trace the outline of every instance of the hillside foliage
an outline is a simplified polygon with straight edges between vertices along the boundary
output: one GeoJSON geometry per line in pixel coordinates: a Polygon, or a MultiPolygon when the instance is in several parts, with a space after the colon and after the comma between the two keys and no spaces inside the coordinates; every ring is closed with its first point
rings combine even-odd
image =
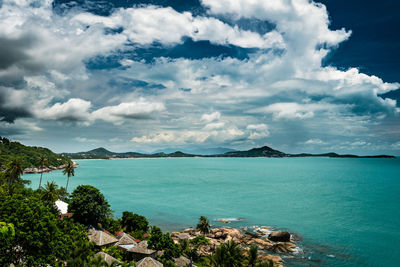
{"type": "Polygon", "coordinates": [[[43,156],[47,159],[47,165],[57,167],[64,164],[68,163],[68,158],[65,156],[57,154],[46,148],[40,147],[36,147],[26,146],[18,142],[11,141],[7,138],[0,136],[0,167],[4,168],[12,159],[17,158],[21,159],[21,164],[23,168],[34,167],[39,167],[40,163],[40,157],[43,156]]]}

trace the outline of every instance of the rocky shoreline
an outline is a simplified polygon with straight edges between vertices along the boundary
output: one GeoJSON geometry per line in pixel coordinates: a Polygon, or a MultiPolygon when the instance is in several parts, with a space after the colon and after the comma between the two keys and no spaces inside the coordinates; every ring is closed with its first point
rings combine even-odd
{"type": "MultiPolygon", "coordinates": [[[[53,166],[50,166],[42,168],[38,168],[34,167],[26,168],[23,170],[23,174],[41,173],[46,173],[57,170],[61,170],[65,168],[67,165],[68,164],[64,164],[57,167],[53,166]]],[[[79,164],[75,162],[73,162],[73,164],[74,168],[79,166],[79,164]]]]}
{"type": "MultiPolygon", "coordinates": [[[[281,256],[287,255],[288,256],[301,252],[301,249],[296,245],[294,236],[285,231],[274,231],[272,227],[260,226],[262,227],[242,228],[235,228],[227,227],[213,228],[204,236],[211,242],[200,246],[198,251],[201,256],[210,256],[220,244],[232,241],[236,242],[247,254],[251,246],[255,245],[258,249],[259,260],[272,260],[275,267],[280,267],[284,266],[284,262],[281,256]]],[[[171,236],[176,244],[183,240],[191,240],[203,234],[199,231],[193,228],[188,228],[178,232],[172,232],[171,236]]]]}

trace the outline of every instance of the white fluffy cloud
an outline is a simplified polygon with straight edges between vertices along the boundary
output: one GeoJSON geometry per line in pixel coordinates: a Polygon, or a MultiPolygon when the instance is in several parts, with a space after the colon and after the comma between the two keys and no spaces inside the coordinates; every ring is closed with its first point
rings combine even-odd
{"type": "Polygon", "coordinates": [[[88,13],[77,14],[73,19],[80,22],[85,25],[100,25],[112,28],[123,27],[122,35],[126,36],[129,41],[135,43],[143,45],[148,45],[157,42],[170,45],[174,44],[181,43],[183,37],[191,37],[194,41],[204,40],[208,40],[216,44],[224,45],[231,44],[246,48],[284,48],[282,37],[278,32],[274,31],[261,35],[254,32],[242,30],[237,27],[233,27],[215,18],[203,17],[193,17],[192,13],[186,12],[180,13],[171,8],[162,8],[154,6],[147,6],[145,7],[120,9],[114,12],[111,16],[107,17],[98,16],[88,13]]]}
{"type": "Polygon", "coordinates": [[[220,112],[217,111],[209,114],[203,114],[201,118],[201,121],[203,121],[207,123],[208,123],[219,120],[221,117],[221,116],[220,112]]]}
{"type": "Polygon", "coordinates": [[[238,128],[231,123],[227,125],[223,122],[219,122],[215,123],[208,123],[203,129],[197,130],[191,130],[169,131],[153,133],[149,135],[145,135],[138,137],[134,137],[130,140],[135,143],[141,143],[154,144],[158,145],[167,143],[171,145],[198,144],[206,144],[208,145],[217,143],[219,144],[241,142],[248,140],[257,140],[265,138],[269,135],[268,126],[265,124],[249,125],[242,129],[238,128]]]}
{"type": "Polygon", "coordinates": [[[91,102],[81,99],[73,98],[64,103],[56,103],[48,108],[38,109],[35,112],[36,117],[45,120],[56,120],[76,122],[80,122],[87,125],[97,120],[102,120],[116,124],[120,124],[127,119],[149,119],[156,113],[164,110],[165,108],[163,104],[158,102],[149,102],[142,98],[137,101],[120,103],[119,105],[111,106],[107,106],[90,112],[91,102]]]}
{"type": "Polygon", "coordinates": [[[88,120],[90,115],[89,113],[89,109],[91,105],[90,101],[86,101],[81,99],[73,98],[64,103],[56,103],[52,106],[48,108],[41,110],[36,111],[36,117],[49,120],[57,120],[74,121],[72,122],[79,121],[84,121],[88,120]]]}
{"type": "MultiPolygon", "coordinates": [[[[306,0],[201,0],[202,4],[208,8],[208,14],[195,16],[189,12],[178,12],[169,7],[143,6],[116,9],[108,16],[100,16],[74,9],[62,15],[53,13],[52,1],[15,1],[6,0],[0,7],[0,105],[0,120],[20,123],[22,117],[38,121],[74,121],[89,127],[96,127],[96,120],[119,125],[121,132],[125,130],[125,139],[132,139],[133,143],[154,144],[202,144],[213,145],[226,144],[234,146],[238,144],[257,145],[281,138],[291,138],[290,134],[303,135],[295,144],[316,145],[336,136],[343,138],[361,135],[372,138],[383,133],[390,140],[396,139],[397,130],[384,131],[379,126],[394,127],[399,111],[394,100],[379,98],[379,94],[399,87],[399,83],[387,83],[375,76],[363,74],[356,68],[345,70],[322,66],[322,61],[328,53],[350,37],[351,30],[332,30],[325,5],[306,0]],[[182,43],[186,36],[196,41],[206,40],[213,44],[253,49],[246,59],[214,57],[197,59],[160,57],[149,63],[143,60],[134,60],[130,53],[134,54],[138,48],[145,49],[155,43],[167,49],[182,43]],[[87,67],[87,62],[99,56],[105,57],[115,55],[123,67],[110,70],[94,70],[87,67]],[[261,33],[241,28],[235,24],[239,18],[254,19],[271,23],[275,27],[267,33],[261,33]],[[131,80],[149,84],[162,85],[162,90],[139,89],[131,80]],[[232,23],[225,23],[220,17],[229,18],[232,23]],[[111,34],[106,32],[110,28],[119,30],[111,34]],[[123,87],[111,81],[124,81],[123,87]],[[321,129],[330,134],[326,137],[321,129]]],[[[124,140],[109,135],[105,140],[124,140]]],[[[43,126],[32,124],[38,130],[43,126]]]]}
{"type": "Polygon", "coordinates": [[[140,143],[159,144],[163,144],[167,143],[173,145],[192,144],[211,143],[218,142],[216,143],[232,142],[239,138],[243,138],[245,133],[241,130],[232,127],[232,128],[218,130],[208,131],[195,130],[189,131],[182,130],[180,131],[173,131],[157,133],[146,135],[139,137],[134,137],[130,140],[133,142],[140,143]]]}
{"type": "Polygon", "coordinates": [[[250,111],[252,113],[271,113],[276,120],[283,119],[305,119],[314,117],[314,111],[327,110],[333,107],[332,105],[326,104],[300,104],[292,102],[290,103],[276,103],[269,105],[265,107],[261,107],[250,111]]]}
{"type": "Polygon", "coordinates": [[[117,123],[121,123],[127,119],[147,119],[151,117],[154,113],[159,112],[165,110],[165,106],[161,103],[157,102],[149,102],[141,98],[139,101],[124,103],[114,106],[110,106],[104,107],[95,111],[91,114],[93,120],[99,119],[110,122],[117,123]]]}

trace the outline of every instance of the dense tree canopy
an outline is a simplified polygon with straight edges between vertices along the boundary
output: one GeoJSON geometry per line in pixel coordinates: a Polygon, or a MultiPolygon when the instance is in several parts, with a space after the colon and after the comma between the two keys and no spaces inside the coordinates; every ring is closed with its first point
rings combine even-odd
{"type": "MultiPolygon", "coordinates": [[[[0,203],[0,218],[7,223],[12,223],[15,228],[15,235],[12,241],[12,248],[8,254],[8,260],[7,264],[23,262],[28,266],[37,266],[56,263],[57,259],[62,259],[67,260],[70,255],[69,251],[73,247],[86,247],[90,249],[87,238],[82,227],[79,227],[81,234],[71,231],[79,226],[73,225],[67,226],[67,221],[63,222],[58,221],[56,215],[47,207],[42,202],[36,194],[27,192],[23,195],[19,194],[8,197],[2,196],[0,203]],[[79,244],[75,243],[79,238],[83,242],[79,244]],[[61,222],[64,226],[60,227],[61,222]]],[[[84,254],[91,255],[86,250],[84,254]]]]}
{"type": "Polygon", "coordinates": [[[34,147],[26,146],[18,142],[13,142],[8,139],[4,137],[0,137],[0,167],[5,165],[14,158],[20,158],[22,168],[33,167],[40,167],[40,158],[44,156],[47,160],[47,165],[56,167],[68,162],[68,158],[62,155],[59,155],[46,148],[38,147],[34,147]]]}
{"type": "Polygon", "coordinates": [[[174,243],[174,242],[169,233],[163,234],[161,229],[159,227],[153,226],[152,228],[150,237],[149,242],[149,247],[159,251],[164,250],[163,258],[166,260],[170,260],[174,258],[176,258],[180,256],[180,250],[178,245],[174,243]]]}
{"type": "Polygon", "coordinates": [[[238,246],[238,244],[233,241],[230,241],[226,243],[222,243],[218,248],[217,247],[214,254],[211,258],[211,265],[217,267],[238,267],[245,266],[244,263],[244,258],[242,249],[238,246]]]}
{"type": "Polygon", "coordinates": [[[110,206],[102,193],[96,188],[92,186],[88,185],[80,185],[72,192],[71,196],[71,200],[68,209],[69,212],[73,213],[74,220],[87,226],[96,226],[100,223],[104,223],[111,214],[110,206]]]}
{"type": "Polygon", "coordinates": [[[148,227],[149,223],[145,217],[128,211],[124,211],[122,215],[122,219],[121,224],[125,227],[127,232],[143,231],[146,232],[148,231],[148,227]]]}
{"type": "Polygon", "coordinates": [[[13,262],[12,259],[10,252],[12,250],[15,238],[15,229],[13,224],[9,223],[9,224],[2,222],[0,222],[0,266],[5,266],[10,263],[13,262]]]}

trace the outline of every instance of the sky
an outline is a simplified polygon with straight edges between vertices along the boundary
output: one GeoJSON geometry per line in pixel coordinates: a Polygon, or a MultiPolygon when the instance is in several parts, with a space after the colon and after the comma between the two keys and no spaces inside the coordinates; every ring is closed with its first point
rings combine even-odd
{"type": "Polygon", "coordinates": [[[220,147],[244,150],[265,145],[290,153],[310,152],[315,153],[334,151],[340,153],[400,155],[400,64],[399,3],[393,0],[369,1],[322,0],[318,2],[303,0],[158,0],[69,1],[63,0],[1,0],[0,5],[0,135],[31,145],[48,147],[57,152],[77,152],[103,147],[115,152],[132,151],[150,152],[165,149],[175,149],[194,152],[203,149],[220,147]]]}

